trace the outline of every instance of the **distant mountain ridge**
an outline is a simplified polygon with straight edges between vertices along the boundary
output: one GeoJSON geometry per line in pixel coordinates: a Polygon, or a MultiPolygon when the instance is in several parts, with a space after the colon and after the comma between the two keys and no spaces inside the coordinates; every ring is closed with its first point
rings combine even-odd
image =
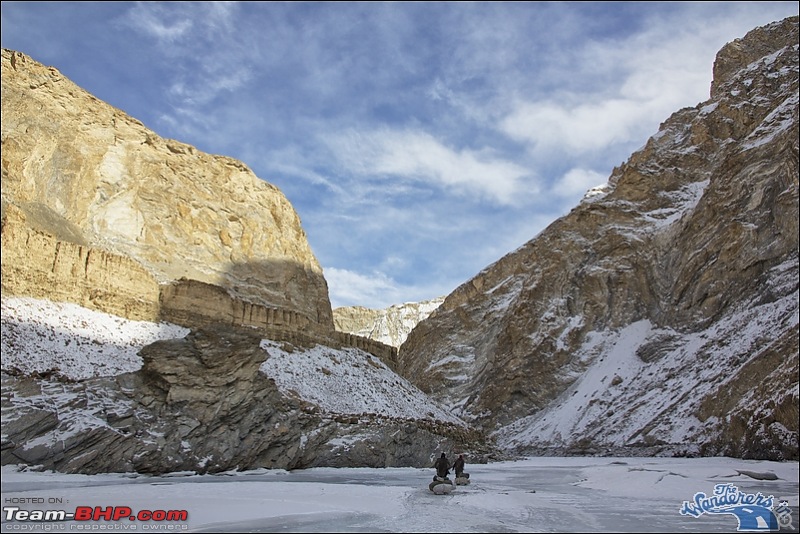
{"type": "Polygon", "coordinates": [[[416,325],[422,320],[428,317],[444,301],[444,297],[429,300],[393,305],[384,309],[372,309],[358,306],[333,308],[333,314],[334,324],[337,330],[363,336],[399,348],[416,325]]]}

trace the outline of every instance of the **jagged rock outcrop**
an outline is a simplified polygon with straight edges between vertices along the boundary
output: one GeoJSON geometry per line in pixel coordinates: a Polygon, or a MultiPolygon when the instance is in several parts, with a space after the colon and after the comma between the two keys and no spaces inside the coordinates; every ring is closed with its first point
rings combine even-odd
{"type": "Polygon", "coordinates": [[[531,241],[490,266],[454,291],[429,318],[419,323],[399,350],[398,369],[420,388],[496,435],[501,446],[522,452],[600,452],[635,447],[689,454],[728,454],[753,458],[798,459],[798,18],[794,17],[760,28],[725,46],[717,56],[710,100],[674,113],[641,150],[613,172],[605,188],[597,191],[531,241]]]}
{"type": "Polygon", "coordinates": [[[372,309],[360,306],[340,307],[333,310],[334,325],[337,330],[369,338],[391,346],[399,348],[416,325],[422,320],[426,318],[444,301],[443,297],[425,301],[395,305],[385,309],[372,309]]]}
{"type": "Polygon", "coordinates": [[[317,466],[422,466],[428,464],[430,451],[467,447],[466,440],[474,441],[474,435],[457,426],[426,427],[419,422],[399,419],[376,422],[367,418],[323,413],[312,404],[281,393],[274,381],[258,370],[269,354],[260,348],[262,337],[254,330],[219,326],[197,329],[184,338],[159,341],[147,346],[140,353],[145,362],[141,370],[117,376],[75,381],[47,374],[36,377],[17,377],[3,373],[3,427],[2,464],[21,463],[72,473],[131,472],[159,474],[174,471],[219,472],[234,469],[274,468],[290,469],[317,466]]]}
{"type": "MultiPolygon", "coordinates": [[[[333,330],[332,313],[323,272],[310,248],[295,209],[277,188],[255,176],[245,164],[232,158],[207,154],[178,141],[162,139],[135,119],[88,94],[52,67],[45,67],[24,54],[4,49],[2,53],[2,194],[3,218],[8,204],[23,212],[27,226],[61,241],[130,258],[145,268],[161,285],[186,278],[222,287],[233,297],[262,306],[294,311],[325,331],[333,330]]],[[[3,291],[15,291],[25,285],[6,286],[5,274],[3,291]]],[[[16,275],[20,281],[26,264],[17,264],[16,275]]],[[[33,278],[41,270],[31,263],[33,278]]],[[[3,270],[7,267],[4,241],[3,270]]],[[[28,249],[14,252],[24,256],[28,249]]],[[[124,303],[111,308],[124,309],[124,303]]],[[[143,286],[143,295],[151,289],[143,286]]]]}

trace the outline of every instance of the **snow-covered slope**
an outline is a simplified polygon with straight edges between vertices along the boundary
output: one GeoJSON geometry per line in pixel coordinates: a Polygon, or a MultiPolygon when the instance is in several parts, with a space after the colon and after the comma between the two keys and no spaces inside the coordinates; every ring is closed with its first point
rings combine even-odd
{"type": "MultiPolygon", "coordinates": [[[[583,370],[563,393],[545,408],[533,415],[520,419],[498,432],[499,444],[506,449],[526,448],[533,443],[552,450],[582,441],[603,443],[607,450],[638,445],[672,444],[671,453],[698,454],[701,446],[714,436],[721,417],[733,415],[723,408],[726,400],[721,392],[742,387],[739,369],[750,366],[755,374],[764,355],[761,349],[767,344],[764,336],[798,329],[797,292],[774,302],[746,306],[706,329],[688,333],[657,327],[647,320],[638,321],[619,330],[590,333],[576,356],[583,370]]],[[[778,398],[778,404],[796,405],[800,392],[797,380],[797,361],[777,361],[773,369],[760,370],[762,388],[788,383],[784,395],[778,398]]],[[[778,420],[774,420],[764,428],[786,444],[787,449],[798,446],[796,430],[790,430],[778,420]]],[[[759,396],[753,391],[737,410],[758,411],[759,396]]],[[[798,270],[797,260],[778,266],[782,270],[798,270]]]]}
{"type": "Polygon", "coordinates": [[[282,344],[265,339],[261,345],[270,357],[260,366],[263,373],[274,379],[279,388],[288,395],[296,395],[326,411],[347,414],[373,413],[389,417],[398,417],[410,419],[423,419],[428,418],[463,425],[461,421],[443,409],[405,379],[395,374],[378,358],[355,348],[335,349],[318,345],[313,348],[299,351],[294,347],[291,352],[281,349],[282,344]]]}
{"type": "Polygon", "coordinates": [[[111,376],[140,369],[143,361],[137,353],[142,347],[157,340],[183,337],[190,331],[186,328],[166,323],[155,323],[144,321],[134,321],[84,308],[76,304],[21,297],[3,297],[0,303],[2,307],[2,369],[6,371],[15,370],[25,375],[55,371],[69,379],[77,380],[94,377],[111,376]]]}

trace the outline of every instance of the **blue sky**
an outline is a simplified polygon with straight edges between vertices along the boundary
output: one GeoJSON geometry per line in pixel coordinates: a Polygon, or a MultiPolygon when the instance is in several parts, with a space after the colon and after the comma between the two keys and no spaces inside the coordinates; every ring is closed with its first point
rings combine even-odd
{"type": "Polygon", "coordinates": [[[356,305],[379,308],[446,295],[493,262],[522,245],[577,204],[587,189],[605,183],[613,168],[627,160],[673,112],[708,99],[715,52],[757,26],[798,14],[798,2],[242,2],[2,2],[2,45],[54,67],[87,91],[138,119],[161,136],[192,144],[202,151],[241,159],[261,178],[279,187],[297,210],[313,250],[324,269],[333,306],[356,305]]]}

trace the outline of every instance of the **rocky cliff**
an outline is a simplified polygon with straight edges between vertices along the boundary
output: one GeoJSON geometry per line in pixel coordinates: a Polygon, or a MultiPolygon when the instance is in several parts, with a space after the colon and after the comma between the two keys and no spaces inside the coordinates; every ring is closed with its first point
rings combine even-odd
{"type": "MultiPolygon", "coordinates": [[[[19,52],[2,50],[2,202],[4,218],[9,204],[24,214],[14,221],[23,221],[32,230],[51,235],[55,240],[125,257],[137,262],[161,285],[187,278],[221,287],[233,297],[266,307],[290,310],[306,317],[309,323],[333,331],[331,308],[323,272],[310,248],[295,209],[277,188],[255,176],[245,164],[232,158],[207,154],[178,141],[160,138],[140,122],[80,89],[53,67],[46,67],[19,52]]],[[[3,243],[3,291],[18,293],[24,285],[25,262],[15,264],[17,286],[5,278],[7,243],[3,243]]],[[[27,249],[16,252],[24,257],[27,249]]],[[[77,294],[75,300],[87,300],[77,294]]]]}
{"type": "Polygon", "coordinates": [[[18,52],[2,50],[2,408],[1,464],[20,463],[68,472],[134,471],[148,473],[189,470],[207,472],[264,467],[289,469],[316,466],[428,466],[433,451],[481,447],[482,438],[390,370],[398,351],[380,342],[334,329],[327,285],[292,206],[278,189],[256,177],[244,164],[228,157],[208,155],[177,141],[161,139],[135,119],[93,97],[52,69],[18,52]],[[364,400],[361,404],[325,405],[326,396],[364,400]]]}
{"type": "Polygon", "coordinates": [[[399,348],[416,325],[422,320],[428,317],[443,301],[444,297],[420,302],[395,305],[385,309],[372,309],[359,306],[333,308],[333,317],[336,330],[353,334],[375,340],[388,345],[399,348]]]}
{"type": "Polygon", "coordinates": [[[605,187],[591,192],[578,206],[523,246],[494,263],[455,290],[433,314],[414,329],[399,351],[399,371],[464,418],[494,433],[503,448],[520,451],[599,452],[636,448],[654,453],[719,454],[763,458],[798,458],[798,18],[794,17],[755,30],[722,48],[716,57],[710,100],[672,114],[645,146],[612,173],[605,187]]]}
{"type": "MultiPolygon", "coordinates": [[[[231,469],[384,466],[428,466],[431,452],[476,443],[477,436],[455,418],[446,415],[413,417],[414,412],[397,400],[392,415],[381,413],[381,406],[373,405],[374,412],[356,412],[351,405],[332,412],[323,402],[306,400],[296,391],[302,387],[290,382],[290,390],[280,371],[289,368],[294,375],[304,372],[287,365],[280,352],[289,351],[294,359],[312,358],[301,347],[264,341],[258,330],[216,326],[195,329],[186,336],[160,340],[144,345],[132,359],[142,359],[136,371],[103,375],[98,364],[87,379],[71,379],[82,370],[69,358],[61,357],[57,371],[27,373],[5,368],[2,379],[3,429],[1,464],[24,464],[71,473],[132,472],[158,474],[183,471],[219,473],[231,469]]],[[[328,367],[352,358],[354,365],[343,370],[350,375],[369,360],[377,375],[372,388],[391,378],[404,397],[413,396],[414,388],[404,384],[386,368],[363,352],[326,349],[328,367]]],[[[325,392],[334,380],[325,381],[322,371],[307,368],[300,383],[314,384],[316,392],[325,392]]],[[[23,336],[23,325],[5,325],[4,352],[23,336]]],[[[54,332],[39,322],[36,332],[40,338],[53,336],[54,332]]],[[[75,346],[77,339],[70,338],[67,344],[75,346]]],[[[350,396],[365,393],[351,390],[350,396]]],[[[31,365],[24,360],[19,367],[31,365]]]]}

